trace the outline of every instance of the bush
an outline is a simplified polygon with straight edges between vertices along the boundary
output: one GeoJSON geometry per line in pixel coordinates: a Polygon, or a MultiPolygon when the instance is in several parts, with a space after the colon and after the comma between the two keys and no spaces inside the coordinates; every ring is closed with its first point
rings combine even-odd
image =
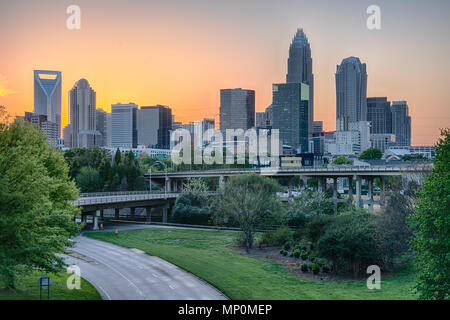
{"type": "Polygon", "coordinates": [[[291,243],[287,242],[289,243],[285,243],[283,246],[283,250],[284,249],[287,251],[291,249],[291,243]]]}
{"type": "Polygon", "coordinates": [[[301,266],[301,271],[306,273],[307,272],[309,271],[309,267],[307,263],[303,263],[301,266]]]}
{"type": "Polygon", "coordinates": [[[300,256],[302,260],[307,260],[309,256],[308,252],[304,250],[303,249],[300,253],[300,256]]]}
{"type": "Polygon", "coordinates": [[[273,244],[276,245],[284,245],[292,242],[293,240],[293,233],[291,229],[289,227],[285,226],[286,227],[281,227],[276,230],[273,234],[273,244]]]}
{"type": "MultiPolygon", "coordinates": [[[[245,232],[238,232],[238,233],[235,240],[236,245],[243,247],[246,247],[246,237],[244,233],[245,232]]],[[[253,246],[253,237],[250,242],[250,248],[254,247],[253,246]]]]}
{"type": "Polygon", "coordinates": [[[379,265],[382,259],[380,254],[377,248],[377,244],[374,238],[374,232],[375,230],[372,216],[368,214],[362,214],[358,215],[348,215],[336,216],[333,221],[326,225],[323,233],[317,241],[316,252],[317,255],[325,258],[333,264],[333,269],[343,272],[352,272],[355,277],[364,272],[368,265],[377,264],[379,265]]]}
{"type": "Polygon", "coordinates": [[[314,263],[311,265],[311,269],[314,274],[318,274],[320,271],[320,266],[316,263],[314,263]]]}
{"type": "Polygon", "coordinates": [[[301,253],[299,249],[294,249],[292,253],[293,257],[298,259],[299,258],[301,253]]]}
{"type": "Polygon", "coordinates": [[[323,273],[327,273],[331,271],[331,269],[329,265],[328,264],[324,264],[323,266],[322,264],[322,271],[323,273]]]}
{"type": "MultiPolygon", "coordinates": [[[[263,232],[259,240],[259,246],[260,246],[264,245],[269,246],[273,245],[274,241],[274,239],[273,232],[263,232]]],[[[289,249],[288,247],[287,250],[289,249]]]]}
{"type": "Polygon", "coordinates": [[[280,254],[284,255],[282,256],[287,256],[288,252],[287,250],[283,249],[281,249],[280,252],[280,254]]]}
{"type": "Polygon", "coordinates": [[[206,184],[202,180],[194,179],[184,185],[182,193],[178,196],[171,215],[171,220],[178,223],[205,225],[211,224],[211,212],[209,204],[208,191],[206,184]]]}

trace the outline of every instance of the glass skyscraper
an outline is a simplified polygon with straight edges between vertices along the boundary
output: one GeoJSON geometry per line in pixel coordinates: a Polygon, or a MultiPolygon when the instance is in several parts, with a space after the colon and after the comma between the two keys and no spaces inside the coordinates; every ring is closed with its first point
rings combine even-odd
{"type": "Polygon", "coordinates": [[[396,139],[395,140],[397,146],[411,146],[411,118],[409,115],[409,110],[408,105],[406,101],[393,101],[391,109],[392,113],[392,133],[395,134],[396,139]]]}
{"type": "Polygon", "coordinates": [[[255,127],[255,90],[244,90],[240,88],[235,89],[220,89],[220,129],[225,137],[226,129],[241,129],[246,130],[255,127]]]}
{"type": "Polygon", "coordinates": [[[301,83],[288,83],[284,84],[273,84],[272,117],[272,129],[279,129],[279,137],[283,144],[293,147],[299,152],[308,152],[308,129],[310,88],[307,84],[301,83]]]}
{"type": "Polygon", "coordinates": [[[349,123],[363,121],[367,121],[367,79],[366,64],[362,64],[359,58],[354,57],[350,57],[343,60],[341,64],[337,66],[337,71],[335,75],[336,87],[336,112],[337,122],[336,129],[339,131],[348,131],[349,123]]]}
{"type": "Polygon", "coordinates": [[[310,134],[313,130],[314,112],[314,77],[312,67],[312,61],[310,44],[303,30],[304,29],[298,29],[293,39],[289,49],[288,70],[286,77],[286,83],[306,83],[309,87],[308,126],[308,131],[310,134]]]}
{"type": "Polygon", "coordinates": [[[34,114],[47,116],[47,121],[50,122],[55,123],[57,127],[57,134],[60,138],[61,128],[61,72],[57,71],[41,70],[34,70],[34,114]]]}

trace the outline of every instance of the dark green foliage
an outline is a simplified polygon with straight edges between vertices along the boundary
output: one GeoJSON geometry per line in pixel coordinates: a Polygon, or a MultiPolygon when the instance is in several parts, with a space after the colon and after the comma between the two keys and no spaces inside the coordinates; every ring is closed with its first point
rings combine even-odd
{"type": "Polygon", "coordinates": [[[422,191],[419,193],[419,197],[415,204],[414,212],[411,218],[411,224],[415,234],[413,240],[413,245],[417,252],[415,263],[419,272],[416,288],[419,294],[421,299],[450,299],[450,129],[444,129],[441,133],[441,137],[436,147],[436,156],[434,160],[434,168],[432,174],[426,178],[422,191]]]}
{"type": "Polygon", "coordinates": [[[219,224],[226,225],[231,221],[235,221],[241,229],[245,232],[247,239],[247,243],[246,248],[248,253],[250,248],[249,244],[253,241],[254,234],[258,229],[268,229],[285,222],[284,206],[276,195],[280,188],[277,182],[270,178],[255,174],[233,176],[228,179],[214,201],[214,221],[219,224]]]}
{"type": "Polygon", "coordinates": [[[292,230],[288,227],[284,226],[286,227],[281,227],[276,230],[273,234],[273,245],[282,245],[289,244],[289,247],[293,239],[293,234],[292,230]]]}
{"type": "Polygon", "coordinates": [[[282,256],[287,256],[288,252],[287,250],[283,249],[281,249],[280,252],[280,254],[284,255],[282,256]]]}
{"type": "Polygon", "coordinates": [[[68,167],[61,152],[49,147],[45,134],[35,126],[23,121],[18,121],[10,125],[3,122],[3,108],[0,107],[0,282],[10,288],[14,288],[17,275],[35,269],[47,272],[54,272],[62,270],[65,260],[56,254],[64,252],[72,243],[69,238],[77,234],[79,229],[73,220],[75,214],[79,213],[79,209],[73,206],[71,202],[76,199],[77,190],[73,182],[68,179],[68,167]]]}
{"type": "Polygon", "coordinates": [[[307,260],[309,257],[309,255],[307,251],[303,250],[301,250],[300,254],[300,258],[303,260],[307,260]]]}
{"type": "Polygon", "coordinates": [[[314,216],[323,215],[328,215],[333,214],[333,205],[331,199],[324,192],[313,191],[306,189],[300,192],[294,199],[293,203],[289,210],[289,220],[288,225],[298,227],[303,227],[307,223],[308,219],[314,216]]]}
{"type": "Polygon", "coordinates": [[[211,215],[209,203],[208,189],[205,182],[200,179],[193,179],[183,186],[182,192],[177,199],[171,214],[171,220],[178,223],[205,225],[211,224],[211,215]]]}
{"type": "Polygon", "coordinates": [[[359,159],[364,160],[376,160],[381,159],[383,155],[382,151],[376,148],[370,148],[361,153],[359,159]]]}
{"type": "Polygon", "coordinates": [[[303,263],[302,265],[301,263],[301,271],[305,273],[309,271],[309,265],[307,263],[303,263]]]}
{"type": "Polygon", "coordinates": [[[299,257],[300,259],[301,251],[297,248],[293,250],[292,255],[293,257],[298,259],[299,257]]]}
{"type": "Polygon", "coordinates": [[[352,165],[353,162],[345,157],[343,156],[338,156],[337,158],[333,160],[332,164],[337,165],[352,165]]]}
{"type": "Polygon", "coordinates": [[[375,229],[372,216],[364,213],[359,215],[348,215],[336,216],[324,229],[320,234],[315,250],[318,256],[324,257],[333,264],[333,269],[343,272],[352,272],[356,276],[364,272],[369,265],[375,264],[379,265],[382,260],[381,256],[377,248],[377,244],[374,238],[375,229]]]}
{"type": "Polygon", "coordinates": [[[311,270],[314,274],[318,274],[320,271],[320,267],[317,263],[313,263],[311,266],[311,270]]]}
{"type": "Polygon", "coordinates": [[[99,170],[89,167],[82,167],[75,180],[77,187],[81,190],[79,191],[87,193],[90,192],[97,192],[102,189],[102,180],[98,171],[99,170]]]}

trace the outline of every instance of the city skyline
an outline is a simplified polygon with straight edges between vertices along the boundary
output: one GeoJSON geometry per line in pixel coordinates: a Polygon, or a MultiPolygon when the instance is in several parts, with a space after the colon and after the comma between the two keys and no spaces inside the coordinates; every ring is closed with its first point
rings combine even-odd
{"type": "Polygon", "coordinates": [[[139,105],[171,105],[177,121],[188,122],[208,117],[218,119],[220,89],[241,87],[255,90],[257,111],[262,112],[271,102],[271,85],[284,81],[289,45],[297,28],[303,28],[311,44],[315,84],[315,120],[324,120],[324,130],[335,130],[336,108],[334,78],[335,67],[347,56],[357,56],[367,64],[368,82],[367,97],[385,96],[391,101],[407,100],[412,121],[412,145],[432,145],[440,133],[438,128],[448,126],[450,114],[446,104],[450,96],[445,87],[450,69],[450,63],[444,58],[449,54],[450,44],[446,37],[440,37],[450,26],[441,7],[450,5],[446,2],[434,1],[425,5],[413,0],[403,5],[379,1],[383,13],[382,30],[370,31],[365,27],[367,2],[344,1],[338,5],[325,0],[317,4],[285,2],[276,5],[263,0],[256,5],[248,1],[241,5],[192,1],[187,4],[174,1],[166,3],[131,1],[130,10],[120,23],[115,22],[124,3],[107,4],[100,1],[95,4],[79,1],[83,16],[81,30],[71,31],[65,28],[65,4],[41,2],[39,8],[36,4],[17,1],[2,5],[0,16],[0,33],[4,46],[12,48],[1,53],[0,66],[0,104],[4,104],[13,116],[32,110],[33,96],[30,75],[35,69],[59,70],[63,73],[62,92],[62,129],[68,122],[68,92],[77,79],[86,78],[98,93],[97,107],[110,111],[111,104],[132,101],[139,105]],[[88,54],[81,54],[73,47],[82,48],[93,47],[88,54]],[[28,35],[30,27],[40,35],[36,40],[28,35]],[[324,23],[313,21],[320,11],[323,16],[324,23]],[[48,22],[47,14],[53,14],[58,18],[48,22]],[[328,26],[334,22],[337,26],[331,30],[328,26]],[[417,47],[417,38],[421,38],[421,46],[417,47]],[[433,54],[433,60],[424,58],[433,54]],[[148,33],[147,39],[139,36],[148,33]],[[410,17],[399,19],[404,14],[410,17]],[[434,113],[428,112],[432,106],[434,113]]]}

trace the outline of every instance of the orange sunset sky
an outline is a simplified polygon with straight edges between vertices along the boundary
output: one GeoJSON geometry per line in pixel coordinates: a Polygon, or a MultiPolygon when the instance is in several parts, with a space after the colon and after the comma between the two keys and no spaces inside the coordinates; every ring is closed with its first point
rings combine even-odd
{"type": "Polygon", "coordinates": [[[139,105],[165,104],[171,106],[176,121],[188,122],[212,116],[218,122],[220,88],[240,88],[256,90],[256,111],[263,111],[271,102],[271,84],[285,81],[289,45],[298,26],[303,28],[311,44],[315,82],[315,120],[324,120],[325,130],[335,130],[335,67],[347,56],[357,56],[367,65],[368,79],[368,96],[387,96],[390,101],[407,100],[412,118],[412,145],[433,145],[439,135],[439,128],[450,127],[450,58],[450,1],[382,0],[305,1],[283,0],[167,0],[163,1],[37,0],[0,0],[0,105],[5,105],[13,117],[33,110],[33,69],[57,70],[62,72],[62,105],[63,127],[68,123],[68,92],[77,80],[86,77],[97,94],[97,107],[110,111],[111,104],[133,102],[139,105]],[[381,7],[381,30],[369,31],[366,26],[367,7],[374,3],[381,7]],[[66,29],[67,8],[71,3],[81,7],[81,30],[66,29]]]}

